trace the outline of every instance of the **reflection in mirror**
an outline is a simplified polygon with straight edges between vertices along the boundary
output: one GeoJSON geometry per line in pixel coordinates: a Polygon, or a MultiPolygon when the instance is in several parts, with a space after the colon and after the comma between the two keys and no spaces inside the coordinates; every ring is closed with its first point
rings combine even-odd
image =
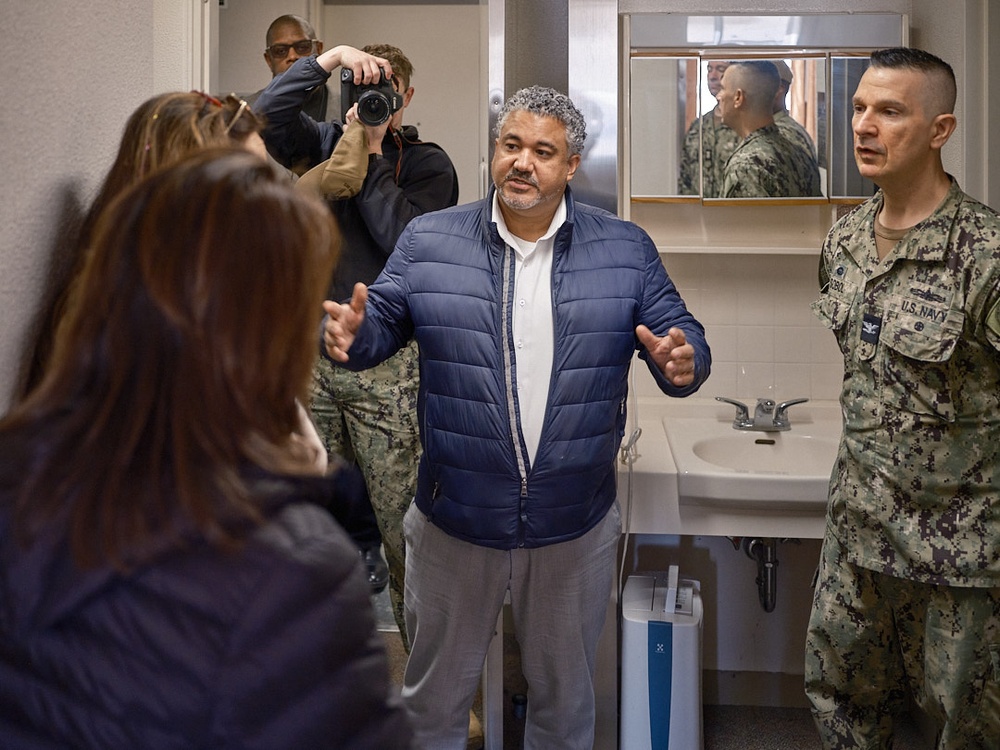
{"type": "MultiPolygon", "coordinates": [[[[681,57],[648,52],[630,57],[630,147],[631,193],[633,198],[652,197],[697,196],[710,200],[724,197],[725,167],[742,139],[735,130],[723,122],[716,97],[720,89],[722,76],[731,62],[752,59],[747,57],[681,57]]],[[[828,163],[826,148],[826,57],[773,59],[781,84],[769,112],[782,136],[791,145],[784,151],[803,164],[806,188],[778,187],[752,197],[779,197],[826,196],[828,163]]]]}
{"type": "MultiPolygon", "coordinates": [[[[731,58],[715,95],[722,124],[734,130],[738,141],[730,154],[715,154],[716,163],[708,163],[709,150],[704,148],[707,131],[703,120],[702,139],[703,198],[820,198],[826,195],[818,162],[816,114],[818,107],[819,79],[825,71],[821,59],[771,59],[731,58]],[[721,189],[717,184],[720,170],[722,175],[721,189]],[[709,187],[720,188],[710,194],[709,187]]],[[[706,71],[710,84],[712,80],[711,62],[706,71]]]]}
{"type": "Polygon", "coordinates": [[[697,94],[698,62],[696,57],[676,57],[651,56],[631,58],[630,66],[631,90],[630,107],[631,193],[633,197],[650,196],[670,196],[686,194],[677,182],[680,171],[682,136],[688,121],[697,112],[698,100],[697,94]]]}
{"type": "Polygon", "coordinates": [[[832,168],[831,195],[836,198],[870,197],[876,190],[874,183],[860,175],[854,158],[852,121],[853,109],[853,98],[862,75],[869,65],[869,57],[831,57],[830,103],[831,113],[831,154],[832,168]]]}
{"type": "Polygon", "coordinates": [[[722,188],[719,173],[726,161],[723,145],[723,159],[714,158],[714,134],[701,127],[701,118],[717,107],[708,68],[711,61],[780,59],[791,73],[792,82],[784,99],[788,117],[779,111],[776,120],[799,124],[814,147],[822,197],[806,198],[801,202],[859,202],[874,193],[874,186],[859,176],[854,160],[851,121],[853,93],[867,64],[867,50],[904,45],[906,18],[901,13],[809,12],[798,15],[710,15],[663,12],[624,14],[625,47],[630,77],[626,97],[631,116],[627,147],[630,198],[636,202],[688,203],[696,200],[719,203],[722,188]],[[692,169],[697,153],[698,169],[692,169]]]}
{"type": "Polygon", "coordinates": [[[727,161],[739,144],[740,136],[722,120],[722,112],[716,98],[721,88],[723,75],[730,64],[730,60],[710,59],[701,63],[700,68],[697,117],[689,118],[684,136],[680,181],[682,194],[699,195],[708,198],[721,197],[727,161]]]}

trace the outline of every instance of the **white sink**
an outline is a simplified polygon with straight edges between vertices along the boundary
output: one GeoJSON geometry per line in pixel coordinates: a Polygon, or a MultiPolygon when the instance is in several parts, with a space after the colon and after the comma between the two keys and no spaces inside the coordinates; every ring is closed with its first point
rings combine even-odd
{"type": "Polygon", "coordinates": [[[837,446],[837,442],[827,438],[788,432],[764,433],[738,432],[733,434],[715,436],[699,440],[691,446],[694,454],[702,460],[726,470],[755,474],[776,475],[822,475],[828,478],[837,446]]]}
{"type": "Polygon", "coordinates": [[[732,408],[706,403],[689,406],[661,419],[677,470],[680,505],[702,505],[731,508],[787,510],[822,510],[826,503],[829,481],[840,438],[841,418],[837,405],[827,402],[823,405],[801,404],[788,409],[792,429],[782,432],[739,431],[732,427],[734,413],[732,408]]]}

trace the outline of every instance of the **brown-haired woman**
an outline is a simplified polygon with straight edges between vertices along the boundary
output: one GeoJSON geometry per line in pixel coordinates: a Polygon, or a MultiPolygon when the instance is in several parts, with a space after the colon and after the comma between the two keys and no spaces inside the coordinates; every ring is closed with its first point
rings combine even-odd
{"type": "Polygon", "coordinates": [[[267,153],[261,135],[265,122],[249,108],[246,102],[231,94],[222,100],[200,92],[170,92],[150,97],[134,111],[126,123],[115,160],[105,177],[83,220],[77,241],[73,245],[73,257],[63,264],[61,278],[54,278],[43,311],[38,335],[25,365],[25,372],[19,392],[22,396],[37,384],[44,370],[52,345],[52,339],[67,303],[66,299],[81,270],[87,250],[91,242],[97,217],[117,195],[157,169],[174,163],[195,151],[214,146],[238,146],[267,159],[267,153]]]}
{"type": "Polygon", "coordinates": [[[338,236],[326,206],[298,194],[269,164],[245,151],[208,149],[149,176],[110,202],[95,224],[91,250],[57,336],[49,366],[37,387],[0,422],[0,733],[7,748],[300,748],[408,748],[410,731],[389,683],[385,654],[374,622],[363,565],[352,542],[320,506],[331,491],[309,447],[294,435],[312,371],[320,306],[337,252],[338,236]]]}

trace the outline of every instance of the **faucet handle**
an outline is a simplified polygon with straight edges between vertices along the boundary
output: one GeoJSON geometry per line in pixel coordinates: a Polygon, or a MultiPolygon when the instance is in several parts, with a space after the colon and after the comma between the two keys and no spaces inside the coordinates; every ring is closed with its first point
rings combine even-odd
{"type": "Polygon", "coordinates": [[[791,406],[809,401],[809,398],[797,398],[778,403],[774,408],[774,419],[775,423],[787,422],[787,416],[786,411],[791,406]]]}
{"type": "Polygon", "coordinates": [[[787,410],[788,407],[798,404],[808,402],[810,398],[797,398],[778,403],[775,407],[775,414],[777,415],[782,413],[787,410]]]}
{"type": "Polygon", "coordinates": [[[728,403],[736,407],[736,417],[734,421],[734,426],[741,424],[745,425],[751,421],[750,418],[748,406],[744,403],[731,398],[716,395],[715,400],[722,402],[728,403]]]}

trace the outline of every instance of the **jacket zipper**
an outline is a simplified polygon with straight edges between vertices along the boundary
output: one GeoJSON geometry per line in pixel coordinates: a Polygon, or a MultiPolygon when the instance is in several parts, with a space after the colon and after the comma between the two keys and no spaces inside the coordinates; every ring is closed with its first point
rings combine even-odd
{"type": "Polygon", "coordinates": [[[504,383],[512,444],[521,480],[519,502],[519,523],[517,541],[519,547],[524,545],[524,528],[526,520],[527,480],[527,471],[528,461],[523,443],[518,416],[515,394],[513,341],[511,337],[512,325],[512,294],[514,286],[514,277],[515,263],[513,249],[504,242],[501,311],[502,346],[504,362],[504,383]]]}

